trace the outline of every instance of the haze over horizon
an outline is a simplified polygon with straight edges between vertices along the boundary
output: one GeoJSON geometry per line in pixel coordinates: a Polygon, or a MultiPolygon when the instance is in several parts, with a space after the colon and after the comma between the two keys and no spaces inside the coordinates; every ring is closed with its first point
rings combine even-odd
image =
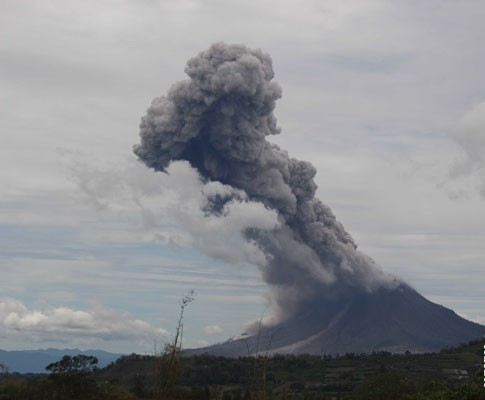
{"type": "Polygon", "coordinates": [[[227,228],[221,229],[215,217],[212,226],[202,228],[201,195],[197,177],[185,163],[172,164],[169,175],[148,170],[131,155],[132,145],[138,141],[138,125],[152,98],[165,94],[174,83],[188,78],[183,73],[187,61],[216,42],[244,44],[272,55],[275,80],[284,92],[273,111],[283,132],[270,140],[296,158],[310,161],[316,169],[317,196],[330,208],[364,253],[372,257],[387,273],[401,277],[423,295],[473,321],[484,323],[485,203],[485,55],[481,49],[485,5],[439,2],[391,4],[382,1],[318,2],[271,2],[219,3],[193,1],[141,3],[128,0],[114,3],[6,1],[1,7],[0,75],[4,105],[0,123],[3,142],[0,175],[0,271],[0,349],[63,347],[98,348],[119,352],[152,353],[154,342],[168,340],[177,320],[179,299],[193,287],[198,296],[186,311],[185,346],[195,347],[224,340],[243,331],[244,324],[270,313],[268,290],[257,269],[260,254],[246,244],[239,232],[250,222],[272,228],[276,219],[256,206],[239,208],[227,228]]]}

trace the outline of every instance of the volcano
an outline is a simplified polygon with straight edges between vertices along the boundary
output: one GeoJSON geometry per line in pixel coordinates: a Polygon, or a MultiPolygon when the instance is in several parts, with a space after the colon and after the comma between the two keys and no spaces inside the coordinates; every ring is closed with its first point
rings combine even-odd
{"type": "Polygon", "coordinates": [[[371,294],[362,294],[343,300],[329,301],[319,305],[311,304],[297,315],[286,321],[272,326],[262,326],[255,335],[244,334],[220,344],[198,349],[188,350],[187,354],[207,354],[230,357],[234,357],[261,354],[311,354],[315,355],[355,353],[369,353],[375,351],[386,351],[398,353],[407,351],[416,352],[425,352],[436,351],[482,337],[485,332],[485,327],[464,319],[451,310],[428,300],[406,284],[402,284],[392,289],[382,288],[371,294]]]}
{"type": "MultiPolygon", "coordinates": [[[[175,83],[165,95],[154,99],[140,122],[140,142],[134,145],[133,152],[145,165],[159,172],[168,173],[173,163],[188,163],[197,177],[189,184],[199,186],[198,211],[175,210],[174,215],[181,215],[180,222],[194,235],[194,244],[208,255],[230,263],[255,265],[260,271],[262,280],[269,286],[269,304],[279,323],[257,329],[257,334],[249,335],[197,351],[230,356],[256,354],[260,352],[329,354],[383,350],[398,351],[422,351],[435,350],[477,338],[485,331],[482,326],[466,321],[444,307],[431,303],[407,285],[384,271],[372,258],[359,251],[355,242],[327,205],[317,198],[316,169],[310,162],[292,158],[288,152],[265,138],[280,134],[281,130],[273,113],[277,101],[282,95],[282,88],[275,82],[271,56],[258,49],[251,49],[241,44],[216,43],[188,61],[185,70],[189,79],[175,83]],[[204,219],[191,220],[193,212],[200,212],[204,219]]],[[[179,188],[186,187],[181,180],[179,188]]],[[[182,189],[181,200],[186,195],[182,189]]]]}

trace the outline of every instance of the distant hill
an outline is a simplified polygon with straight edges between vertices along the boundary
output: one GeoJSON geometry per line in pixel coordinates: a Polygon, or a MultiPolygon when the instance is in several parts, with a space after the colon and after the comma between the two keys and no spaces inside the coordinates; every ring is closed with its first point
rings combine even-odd
{"type": "Polygon", "coordinates": [[[426,299],[405,283],[394,289],[381,289],[373,293],[356,295],[343,300],[327,301],[317,305],[313,304],[297,315],[275,326],[263,327],[259,334],[242,336],[223,343],[198,349],[185,350],[187,356],[205,353],[218,356],[235,357],[259,353],[282,354],[310,354],[314,355],[356,353],[383,351],[402,353],[406,351],[417,352],[428,352],[454,346],[482,337],[485,332],[485,327],[462,318],[451,310],[426,299]]]}
{"type": "Polygon", "coordinates": [[[68,355],[72,356],[80,354],[98,357],[98,367],[102,368],[119,358],[122,354],[112,353],[100,350],[88,350],[84,351],[77,349],[56,349],[50,348],[48,349],[16,351],[10,351],[0,350],[0,363],[8,367],[9,372],[30,373],[46,373],[45,367],[49,364],[60,360],[64,355],[68,355]]]}

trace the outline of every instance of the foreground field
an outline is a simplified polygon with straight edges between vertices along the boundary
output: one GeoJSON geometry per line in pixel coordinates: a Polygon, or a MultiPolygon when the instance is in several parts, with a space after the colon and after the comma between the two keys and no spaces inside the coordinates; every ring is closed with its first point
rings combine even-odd
{"type": "Polygon", "coordinates": [[[438,353],[420,354],[403,354],[377,353],[365,355],[347,354],[336,357],[297,356],[249,357],[234,359],[201,355],[188,358],[178,358],[171,368],[172,381],[167,381],[163,371],[163,360],[150,356],[131,355],[122,357],[104,369],[96,370],[88,376],[77,377],[67,376],[34,376],[29,377],[4,373],[0,385],[0,399],[93,399],[131,399],[152,398],[155,392],[158,398],[166,398],[168,392],[173,399],[214,399],[231,400],[254,399],[379,399],[451,399],[485,399],[485,390],[483,386],[483,345],[480,340],[454,349],[444,350],[438,353]]]}

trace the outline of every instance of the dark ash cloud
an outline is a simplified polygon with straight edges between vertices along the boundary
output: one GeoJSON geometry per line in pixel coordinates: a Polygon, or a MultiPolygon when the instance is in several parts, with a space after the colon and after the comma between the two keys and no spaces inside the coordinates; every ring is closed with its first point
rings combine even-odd
{"type": "MultiPolygon", "coordinates": [[[[328,207],[315,197],[317,186],[313,179],[317,171],[309,162],[292,159],[286,151],[267,141],[266,137],[280,133],[273,111],[282,91],[279,85],[272,80],[274,76],[271,57],[260,50],[249,49],[243,45],[231,45],[217,43],[188,61],[185,71],[190,79],[174,84],[167,95],[154,99],[140,125],[140,144],[134,146],[134,152],[146,165],[159,171],[165,171],[172,161],[187,160],[206,181],[218,181],[245,193],[249,200],[262,203],[265,207],[278,213],[280,226],[272,231],[248,228],[244,233],[248,240],[255,241],[265,255],[265,264],[259,266],[264,280],[273,287],[272,306],[281,318],[287,316],[309,301],[320,301],[331,296],[346,296],[363,291],[371,291],[380,286],[392,284],[394,279],[385,273],[367,256],[357,250],[356,244],[328,207]]],[[[217,198],[204,212],[213,215],[219,213],[231,197],[217,198]]]]}

